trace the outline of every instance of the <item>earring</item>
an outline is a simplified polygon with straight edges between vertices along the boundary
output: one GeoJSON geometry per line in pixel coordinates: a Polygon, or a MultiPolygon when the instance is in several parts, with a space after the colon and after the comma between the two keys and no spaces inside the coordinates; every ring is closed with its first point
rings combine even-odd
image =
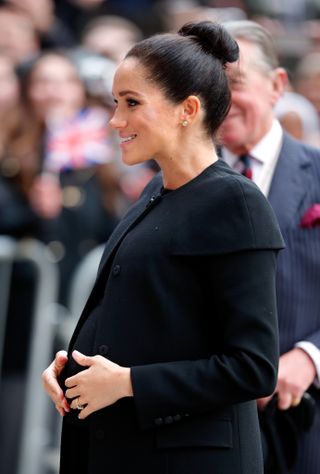
{"type": "Polygon", "coordinates": [[[183,120],[182,122],[182,126],[186,127],[188,125],[188,121],[187,120],[183,120]]]}

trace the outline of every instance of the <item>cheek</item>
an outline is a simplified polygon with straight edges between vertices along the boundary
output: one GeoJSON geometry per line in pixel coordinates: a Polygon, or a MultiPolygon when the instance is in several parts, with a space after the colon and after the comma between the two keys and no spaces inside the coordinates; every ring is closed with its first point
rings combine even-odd
{"type": "Polygon", "coordinates": [[[228,115],[221,128],[222,139],[226,144],[242,142],[243,139],[247,140],[247,135],[253,133],[253,128],[255,125],[255,107],[246,95],[234,94],[232,98],[232,106],[228,115]]]}
{"type": "Polygon", "coordinates": [[[28,96],[29,99],[31,103],[36,104],[42,102],[45,98],[45,96],[44,91],[38,88],[31,88],[29,93],[28,96]]]}
{"type": "Polygon", "coordinates": [[[147,133],[148,142],[150,146],[159,145],[159,141],[160,142],[166,141],[171,139],[172,132],[172,128],[170,124],[170,117],[166,118],[161,114],[150,112],[139,119],[141,120],[139,124],[141,127],[140,131],[147,133]]]}
{"type": "Polygon", "coordinates": [[[243,127],[247,129],[251,129],[256,127],[261,115],[261,113],[264,109],[263,104],[260,100],[256,98],[258,96],[248,95],[242,98],[237,101],[239,113],[234,116],[238,118],[238,126],[243,127]]]}
{"type": "Polygon", "coordinates": [[[67,88],[67,96],[70,97],[73,102],[79,104],[83,103],[85,100],[85,93],[82,87],[73,87],[71,86],[67,88]]]}
{"type": "Polygon", "coordinates": [[[153,108],[149,108],[144,110],[144,112],[141,118],[147,126],[150,126],[150,128],[154,128],[154,127],[158,128],[162,126],[166,121],[164,115],[156,108],[157,107],[153,108]]]}
{"type": "Polygon", "coordinates": [[[234,93],[232,96],[232,108],[240,112],[244,115],[252,108],[252,104],[255,101],[251,98],[254,96],[250,93],[246,92],[240,92],[238,93],[234,93]]]}

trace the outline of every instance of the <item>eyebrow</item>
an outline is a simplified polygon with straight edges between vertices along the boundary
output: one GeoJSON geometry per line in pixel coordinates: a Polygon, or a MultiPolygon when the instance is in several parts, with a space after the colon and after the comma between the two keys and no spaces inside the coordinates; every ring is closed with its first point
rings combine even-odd
{"type": "Polygon", "coordinates": [[[142,95],[137,92],[130,90],[125,90],[120,92],[119,91],[119,96],[122,97],[128,95],[135,95],[140,96],[142,95]]]}

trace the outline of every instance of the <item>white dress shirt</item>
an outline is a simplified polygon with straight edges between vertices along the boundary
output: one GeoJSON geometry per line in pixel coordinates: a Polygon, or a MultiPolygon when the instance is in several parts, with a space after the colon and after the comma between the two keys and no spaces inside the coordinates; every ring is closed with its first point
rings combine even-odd
{"type": "MultiPolygon", "coordinates": [[[[269,191],[272,179],[277,163],[279,156],[283,138],[283,131],[279,122],[275,119],[270,130],[255,147],[251,149],[249,154],[251,161],[252,179],[267,198],[269,191]]],[[[300,341],[295,344],[295,346],[304,350],[312,360],[315,366],[317,373],[317,378],[315,381],[315,385],[320,389],[320,351],[314,344],[307,341],[300,341]]],[[[239,157],[223,147],[222,152],[222,157],[234,170],[241,171],[241,163],[239,163],[239,157]]]]}
{"type": "MultiPolygon", "coordinates": [[[[270,130],[254,148],[250,152],[252,175],[252,179],[258,186],[265,196],[267,196],[269,191],[273,175],[279,156],[280,150],[282,145],[283,133],[280,123],[275,119],[270,130]]],[[[223,149],[223,159],[234,169],[240,171],[241,164],[239,162],[239,157],[226,149],[223,149]]]]}

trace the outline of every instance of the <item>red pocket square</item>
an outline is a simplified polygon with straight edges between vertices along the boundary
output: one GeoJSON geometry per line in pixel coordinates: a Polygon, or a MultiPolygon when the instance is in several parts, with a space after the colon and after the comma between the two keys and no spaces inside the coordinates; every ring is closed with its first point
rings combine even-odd
{"type": "Polygon", "coordinates": [[[307,210],[303,216],[300,222],[300,226],[304,228],[309,228],[317,226],[320,226],[320,204],[314,204],[308,209],[307,210]]]}

